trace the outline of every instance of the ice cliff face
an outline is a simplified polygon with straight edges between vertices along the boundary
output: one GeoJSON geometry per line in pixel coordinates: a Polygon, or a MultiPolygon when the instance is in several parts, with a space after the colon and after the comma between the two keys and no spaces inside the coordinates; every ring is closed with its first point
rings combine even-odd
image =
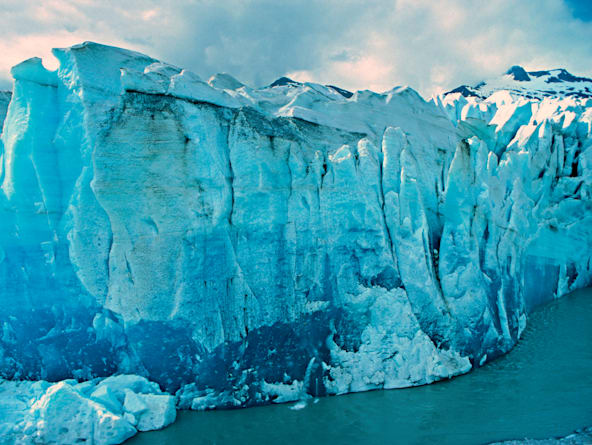
{"type": "Polygon", "coordinates": [[[11,92],[7,91],[0,91],[0,124],[4,122],[11,97],[11,92]]]}
{"type": "Polygon", "coordinates": [[[228,75],[218,75],[205,82],[192,73],[133,52],[91,43],[53,51],[61,65],[56,72],[47,71],[36,58],[12,68],[15,84],[0,146],[0,376],[12,379],[87,379],[119,373],[141,374],[177,395],[180,407],[241,406],[318,395],[423,384],[465,372],[512,347],[524,329],[528,307],[590,283],[592,274],[592,108],[590,99],[571,97],[530,100],[504,90],[483,98],[449,94],[427,102],[407,87],[380,94],[285,80],[263,89],[252,89],[228,75]]]}

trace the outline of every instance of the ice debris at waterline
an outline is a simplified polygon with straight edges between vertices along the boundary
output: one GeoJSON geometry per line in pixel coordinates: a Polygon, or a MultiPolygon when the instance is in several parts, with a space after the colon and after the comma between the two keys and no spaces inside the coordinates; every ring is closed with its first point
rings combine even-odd
{"type": "MultiPolygon", "coordinates": [[[[198,409],[293,401],[310,396],[419,385],[463,373],[512,348],[524,328],[529,307],[592,283],[592,99],[574,96],[528,97],[502,89],[485,98],[451,93],[426,102],[411,88],[398,87],[381,94],[286,80],[256,90],[223,73],[205,82],[192,73],[135,52],[87,42],[70,48],[53,50],[60,68],[47,71],[36,57],[13,67],[14,88],[2,134],[0,173],[0,376],[6,379],[88,380],[120,373],[142,375],[176,397],[178,407],[198,409]]],[[[68,382],[70,397],[91,403],[68,382]]]]}
{"type": "Polygon", "coordinates": [[[138,432],[164,428],[176,419],[175,398],[162,392],[157,385],[142,377],[131,375],[119,375],[100,380],[77,383],[75,379],[54,384],[44,381],[0,381],[0,444],[11,443],[41,443],[72,444],[87,441],[93,444],[119,444],[138,432]]]}
{"type": "Polygon", "coordinates": [[[491,445],[586,445],[592,443],[592,427],[588,427],[577,431],[564,437],[544,439],[531,439],[513,440],[489,444],[491,445]]]}

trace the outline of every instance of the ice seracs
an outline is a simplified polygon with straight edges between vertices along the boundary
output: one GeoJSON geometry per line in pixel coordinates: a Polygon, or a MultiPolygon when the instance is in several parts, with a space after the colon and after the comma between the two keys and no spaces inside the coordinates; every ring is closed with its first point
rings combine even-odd
{"type": "MultiPolygon", "coordinates": [[[[245,406],[372,389],[419,385],[463,373],[509,350],[522,335],[529,307],[591,283],[592,247],[592,115],[590,99],[573,95],[538,98],[501,89],[467,97],[455,92],[426,101],[408,86],[382,93],[361,90],[350,95],[333,86],[286,81],[269,88],[254,89],[224,74],[205,81],[193,73],[135,52],[89,43],[53,51],[60,63],[58,71],[48,71],[34,58],[14,68],[15,85],[2,136],[0,174],[0,375],[6,379],[89,380],[120,374],[139,374],[154,382],[151,391],[121,390],[101,384],[65,383],[55,393],[83,406],[89,420],[107,416],[117,437],[169,421],[172,401],[158,391],[176,394],[177,406],[198,409],[245,406]]],[[[514,85],[570,77],[560,72],[516,81],[516,69],[503,80],[514,85]]]]}
{"type": "Polygon", "coordinates": [[[8,105],[10,101],[12,94],[10,91],[0,91],[0,128],[5,119],[8,108],[8,105]]]}

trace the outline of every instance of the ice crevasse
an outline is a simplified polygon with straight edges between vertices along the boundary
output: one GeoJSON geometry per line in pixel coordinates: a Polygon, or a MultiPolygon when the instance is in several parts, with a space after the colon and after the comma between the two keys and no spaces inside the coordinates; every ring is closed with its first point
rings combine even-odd
{"type": "Polygon", "coordinates": [[[88,42],[54,52],[60,68],[48,72],[37,58],[13,67],[14,85],[0,143],[0,378],[43,382],[2,382],[0,392],[29,394],[13,432],[31,440],[60,432],[41,429],[55,399],[79,404],[87,419],[105,419],[97,443],[119,443],[139,429],[159,428],[175,419],[170,406],[199,409],[291,401],[303,397],[424,384],[463,373],[509,350],[521,336],[529,308],[592,282],[592,99],[572,97],[527,98],[501,90],[485,98],[450,94],[427,101],[410,88],[399,87],[384,93],[354,92],[312,83],[282,82],[254,90],[224,73],[205,81],[190,72],[131,51],[88,42]]]}

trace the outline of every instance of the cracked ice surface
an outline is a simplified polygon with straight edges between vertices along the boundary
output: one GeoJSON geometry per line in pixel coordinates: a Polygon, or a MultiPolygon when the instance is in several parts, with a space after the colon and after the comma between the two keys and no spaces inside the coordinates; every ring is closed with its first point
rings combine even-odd
{"type": "MultiPolygon", "coordinates": [[[[426,102],[410,88],[397,88],[382,94],[362,90],[347,98],[330,87],[309,83],[253,89],[224,74],[205,82],[192,73],[134,52],[90,43],[53,51],[61,63],[56,73],[45,70],[37,58],[12,68],[15,85],[0,145],[0,376],[10,379],[85,380],[121,373],[140,374],[177,396],[178,406],[198,409],[290,401],[303,397],[424,384],[462,373],[510,349],[521,335],[529,307],[591,283],[592,101],[570,97],[530,100],[500,91],[484,99],[451,94],[426,102]]],[[[112,414],[107,402],[90,402],[66,384],[57,393],[84,405],[95,419],[99,409],[112,414]]],[[[125,397],[117,402],[138,407],[137,396],[125,397]]]]}

